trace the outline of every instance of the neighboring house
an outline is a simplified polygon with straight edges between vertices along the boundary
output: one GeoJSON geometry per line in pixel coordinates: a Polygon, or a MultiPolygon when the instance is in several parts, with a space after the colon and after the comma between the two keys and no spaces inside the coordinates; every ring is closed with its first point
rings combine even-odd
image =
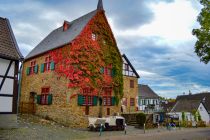
{"type": "Polygon", "coordinates": [[[174,101],[161,101],[160,105],[162,109],[162,111],[166,113],[170,112],[173,107],[174,106],[176,102],[174,101]]]}
{"type": "Polygon", "coordinates": [[[147,112],[150,113],[154,112],[158,112],[160,108],[159,103],[160,105],[160,100],[158,95],[147,85],[145,85],[139,84],[138,87],[139,103],[138,101],[139,108],[137,108],[141,111],[147,112]]]}
{"type": "Polygon", "coordinates": [[[18,77],[19,63],[23,58],[22,54],[20,52],[15,38],[11,27],[8,19],[0,17],[0,128],[3,127],[15,127],[15,125],[17,121],[17,110],[18,90],[18,77]]]}
{"type": "Polygon", "coordinates": [[[182,120],[182,118],[185,117],[185,120],[188,121],[195,121],[195,117],[197,118],[196,121],[198,118],[198,113],[196,113],[197,115],[195,115],[195,111],[196,112],[200,112],[199,113],[201,117],[201,120],[206,122],[206,124],[209,124],[209,117],[208,112],[203,102],[202,101],[202,100],[183,99],[179,99],[174,106],[170,112],[171,113],[167,113],[171,116],[173,116],[173,118],[176,118],[180,120],[181,122],[182,120]]]}
{"type": "Polygon", "coordinates": [[[36,104],[35,114],[52,119],[53,120],[71,127],[88,127],[88,117],[109,116],[120,112],[120,106],[119,102],[123,96],[123,91],[122,58],[117,46],[115,39],[107,20],[103,7],[102,0],[99,0],[97,9],[71,22],[65,21],[63,25],[53,31],[44,39],[27,55],[23,66],[21,96],[21,102],[36,104]]]}
{"type": "Polygon", "coordinates": [[[128,59],[125,54],[122,55],[123,61],[123,82],[124,90],[123,88],[124,95],[121,101],[122,106],[121,107],[121,112],[125,113],[130,112],[128,113],[137,111],[138,103],[138,78],[140,78],[140,77],[128,59]]]}
{"type": "Polygon", "coordinates": [[[202,93],[192,94],[186,95],[182,95],[177,97],[176,101],[182,100],[186,99],[184,100],[198,100],[202,101],[203,104],[206,108],[209,115],[209,119],[210,117],[210,92],[204,92],[202,93]]]}

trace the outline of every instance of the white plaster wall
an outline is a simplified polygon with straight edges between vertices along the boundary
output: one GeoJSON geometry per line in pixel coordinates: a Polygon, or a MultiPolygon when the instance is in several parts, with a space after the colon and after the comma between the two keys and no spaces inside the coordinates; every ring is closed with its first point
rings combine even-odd
{"type": "Polygon", "coordinates": [[[0,97],[0,112],[12,112],[12,99],[14,98],[10,97],[0,97]]]}
{"type": "MultiPolygon", "coordinates": [[[[10,62],[10,60],[8,60],[0,58],[0,75],[5,75],[7,68],[10,62]]],[[[14,69],[15,63],[13,62],[9,72],[8,75],[9,76],[14,76],[14,69]]]]}
{"type": "Polygon", "coordinates": [[[208,112],[207,111],[203,105],[202,102],[199,106],[198,110],[201,116],[202,121],[205,121],[207,125],[208,124],[209,124],[210,119],[209,116],[208,112]]]}
{"type": "MultiPolygon", "coordinates": [[[[0,94],[8,94],[12,95],[13,94],[13,90],[14,80],[12,79],[6,78],[4,82],[3,86],[0,92],[0,94]]],[[[4,78],[0,78],[0,84],[1,82],[3,79],[4,78]]]]}

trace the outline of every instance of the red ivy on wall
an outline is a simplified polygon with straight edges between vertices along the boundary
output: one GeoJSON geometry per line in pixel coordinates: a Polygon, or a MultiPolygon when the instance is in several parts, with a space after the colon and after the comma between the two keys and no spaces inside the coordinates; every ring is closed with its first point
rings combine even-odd
{"type": "Polygon", "coordinates": [[[112,77],[101,73],[101,68],[107,67],[105,66],[108,65],[105,61],[105,57],[104,56],[106,52],[103,50],[99,42],[100,41],[101,41],[100,37],[96,35],[96,40],[92,40],[92,32],[93,34],[92,28],[95,24],[94,21],[98,17],[94,17],[83,30],[80,35],[69,44],[62,48],[55,50],[51,51],[50,53],[56,65],[56,67],[55,71],[61,76],[65,76],[69,81],[68,85],[66,85],[70,88],[80,88],[80,91],[81,90],[86,87],[90,87],[94,89],[94,91],[93,92],[97,94],[102,87],[108,86],[112,86],[114,85],[112,77]]]}

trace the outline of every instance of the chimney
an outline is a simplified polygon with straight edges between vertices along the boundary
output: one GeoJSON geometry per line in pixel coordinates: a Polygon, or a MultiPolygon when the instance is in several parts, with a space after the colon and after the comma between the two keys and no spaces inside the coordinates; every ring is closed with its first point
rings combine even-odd
{"type": "Polygon", "coordinates": [[[69,29],[70,25],[71,24],[67,21],[64,21],[63,26],[63,31],[65,31],[69,29]]]}

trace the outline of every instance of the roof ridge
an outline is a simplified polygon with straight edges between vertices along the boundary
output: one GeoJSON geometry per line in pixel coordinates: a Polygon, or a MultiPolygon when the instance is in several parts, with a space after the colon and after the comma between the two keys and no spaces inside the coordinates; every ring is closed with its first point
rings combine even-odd
{"type": "Polygon", "coordinates": [[[32,58],[36,56],[58,48],[63,46],[69,43],[73,40],[82,32],[84,28],[89,22],[96,14],[98,11],[96,10],[94,10],[90,12],[78,18],[77,18],[70,22],[66,20],[63,20],[70,24],[70,28],[64,32],[60,29],[64,26],[61,26],[55,29],[48,34],[44,39],[40,41],[38,45],[32,49],[26,57],[25,60],[32,58]]]}

